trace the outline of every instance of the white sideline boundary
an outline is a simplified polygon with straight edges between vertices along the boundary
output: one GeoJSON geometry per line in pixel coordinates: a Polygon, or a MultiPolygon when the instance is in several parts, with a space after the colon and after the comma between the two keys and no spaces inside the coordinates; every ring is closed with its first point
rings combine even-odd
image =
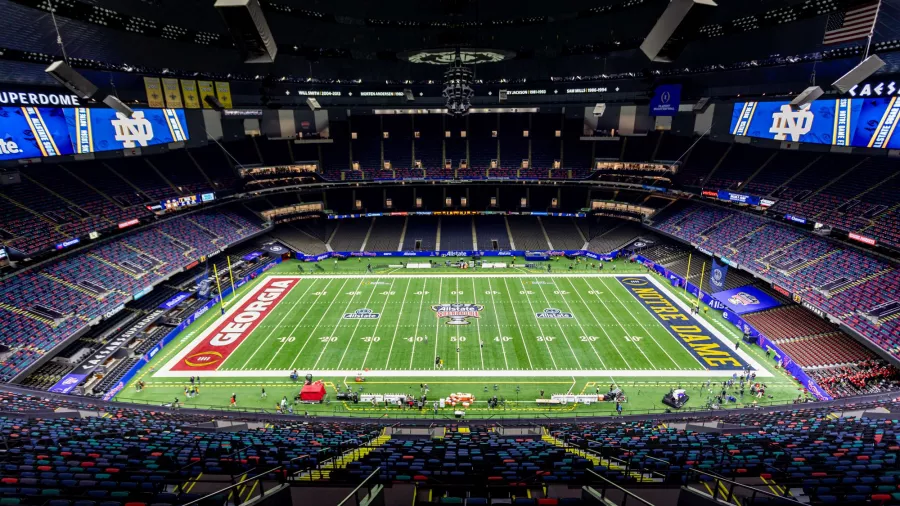
{"type": "MultiPolygon", "coordinates": [[[[455,378],[472,377],[477,378],[514,377],[653,377],[718,378],[731,377],[735,370],[579,370],[545,369],[439,370],[432,369],[408,370],[369,370],[363,375],[368,378],[385,377],[412,377],[455,378]]],[[[186,378],[200,374],[205,378],[287,378],[293,370],[172,371],[173,367],[215,330],[223,320],[227,318],[258,292],[265,284],[260,283],[236,302],[232,299],[226,313],[212,322],[187,345],[151,376],[158,378],[186,378]]],[[[684,311],[690,313],[689,306],[651,275],[646,274],[586,273],[582,274],[568,273],[534,274],[528,273],[489,274],[489,278],[597,278],[642,277],[649,279],[651,283],[684,311]]],[[[358,274],[348,275],[322,275],[306,276],[273,274],[268,277],[308,280],[323,279],[369,279],[406,277],[415,278],[453,278],[486,276],[482,274],[433,274],[389,275],[358,274]]],[[[757,377],[774,377],[771,373],[760,365],[742,349],[733,350],[733,343],[702,317],[695,317],[699,324],[724,346],[740,356],[755,369],[757,377]]],[[[357,376],[361,370],[322,369],[297,371],[302,374],[312,374],[317,377],[357,376]]]]}

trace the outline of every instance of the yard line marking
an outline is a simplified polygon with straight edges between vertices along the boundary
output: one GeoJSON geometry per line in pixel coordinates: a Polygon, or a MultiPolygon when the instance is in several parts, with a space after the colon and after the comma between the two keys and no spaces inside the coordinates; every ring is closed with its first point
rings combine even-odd
{"type": "MultiPolygon", "coordinates": [[[[325,316],[330,310],[333,305],[338,298],[334,297],[324,311],[317,322],[316,326],[312,330],[308,335],[306,340],[294,359],[288,369],[293,370],[296,362],[302,354],[303,351],[309,342],[323,320],[325,316]]],[[[350,279],[346,279],[338,291],[341,292],[344,288],[349,280],[350,279]]]]}
{"type": "MultiPolygon", "coordinates": [[[[381,320],[381,318],[379,318],[374,329],[372,333],[372,338],[369,342],[367,350],[363,360],[363,363],[361,369],[365,371],[365,363],[371,349],[374,339],[377,334],[377,330],[381,320]]],[[[391,295],[386,295],[382,310],[382,316],[387,308],[387,298],[391,295]]],[[[397,322],[394,326],[394,336],[396,336],[397,329],[399,326],[399,318],[397,322]]],[[[394,280],[392,280],[391,284],[387,291],[390,292],[392,291],[394,284],[394,280]]],[[[400,312],[402,315],[402,307],[400,312]]],[[[340,362],[339,365],[340,368],[340,362]]]]}
{"type": "MultiPolygon", "coordinates": [[[[436,318],[435,336],[434,341],[435,341],[435,345],[433,361],[434,363],[433,368],[437,369],[438,353],[439,329],[440,322],[440,318],[436,318]]],[[[440,304],[440,299],[441,295],[443,278],[440,278],[438,294],[438,304],[440,304]]]]}
{"type": "MultiPolygon", "coordinates": [[[[455,326],[456,340],[457,369],[461,369],[461,350],[462,346],[459,337],[459,325],[455,326]]],[[[459,282],[457,277],[456,282],[456,303],[459,304],[459,282]]]]}
{"type": "MultiPolygon", "coordinates": [[[[491,278],[488,277],[489,286],[489,290],[491,295],[491,300],[498,330],[498,337],[500,341],[502,351],[506,367],[506,369],[509,369],[508,358],[505,352],[505,347],[503,343],[503,330],[500,323],[497,309],[497,305],[494,298],[494,292],[492,288],[491,278]]],[[[526,355],[528,358],[530,368],[533,369],[533,365],[531,365],[531,361],[526,346],[526,355]]]]}
{"type": "MultiPolygon", "coordinates": [[[[576,317],[575,320],[577,324],[583,335],[584,335],[595,354],[600,361],[603,368],[606,368],[606,365],[596,348],[593,342],[590,341],[588,334],[581,323],[579,318],[576,317]]],[[[574,313],[573,309],[568,300],[566,296],[560,295],[563,301],[570,312],[574,313]]],[[[573,292],[577,292],[574,286],[569,279],[570,286],[571,284],[573,288],[573,292]]],[[[560,285],[556,285],[558,289],[560,285]]]]}
{"type": "MultiPolygon", "coordinates": [[[[684,369],[668,352],[656,339],[649,331],[640,319],[632,312],[630,308],[626,307],[625,302],[619,299],[620,304],[626,309],[628,313],[639,325],[666,355],[678,369],[684,369]]],[[[675,340],[675,337],[670,334],[669,332],[644,305],[635,300],[633,296],[628,292],[629,297],[639,303],[641,306],[652,319],[656,326],[663,329],[669,337],[675,340]]],[[[600,280],[608,291],[610,290],[603,279],[600,280]]],[[[694,355],[689,353],[692,357],[694,355]]],[[[694,357],[699,362],[699,360],[694,357]]]]}
{"type": "MultiPolygon", "coordinates": [[[[415,351],[416,339],[418,336],[419,325],[422,312],[422,308],[426,295],[424,294],[428,279],[426,277],[423,281],[422,294],[420,299],[419,310],[417,316],[415,330],[413,338],[413,345],[411,354],[410,359],[410,364],[409,369],[412,369],[415,351]]],[[[389,352],[388,361],[390,358],[390,354],[389,352]]],[[[387,370],[387,363],[386,368],[387,370]]]]}
{"type": "Polygon", "coordinates": [[[403,313],[403,309],[406,303],[406,297],[410,288],[412,280],[411,279],[407,281],[407,286],[404,292],[403,301],[399,312],[401,317],[398,317],[397,324],[394,325],[394,330],[389,351],[385,365],[385,369],[389,368],[388,367],[394,344],[396,338],[397,332],[400,327],[399,323],[403,313]]]}
{"type": "MultiPolygon", "coordinates": [[[[548,343],[545,338],[544,342],[548,352],[548,354],[555,369],[559,368],[556,363],[551,350],[548,343]]],[[[521,326],[518,319],[514,303],[512,306],[517,326],[521,329],[521,326]]],[[[506,287],[510,300],[512,301],[512,295],[509,289],[506,279],[504,279],[504,283],[506,287]]],[[[534,312],[533,306],[527,294],[525,294],[526,299],[528,300],[531,311],[534,312]]],[[[538,322],[538,326],[540,330],[541,334],[545,334],[542,326],[539,320],[538,322]]],[[[527,352],[527,342],[525,338],[524,334],[522,334],[523,343],[526,347],[526,354],[527,352]]]]}
{"type": "MultiPolygon", "coordinates": [[[[480,329],[480,318],[475,318],[476,322],[476,326],[478,337],[479,350],[481,359],[481,366],[482,370],[485,369],[483,350],[483,343],[481,334],[480,329]]],[[[477,294],[475,282],[475,278],[472,278],[473,303],[477,305],[477,294]]]]}
{"type": "MultiPolygon", "coordinates": [[[[623,331],[626,336],[630,334],[618,319],[616,315],[609,307],[606,303],[600,296],[597,290],[591,284],[586,281],[586,285],[594,291],[597,298],[603,305],[606,310],[614,319],[623,331]]],[[[637,342],[631,341],[640,352],[645,358],[651,366],[651,367],[656,368],[655,364],[652,361],[646,354],[641,346],[639,346],[637,342]]],[[[609,288],[604,285],[604,286],[609,293],[609,288]]]]}
{"type": "MultiPolygon", "coordinates": [[[[582,367],[579,360],[577,355],[571,345],[568,339],[566,332],[563,327],[559,319],[554,319],[558,325],[560,332],[562,336],[566,342],[569,349],[579,369],[583,368],[582,367]]],[[[541,292],[549,308],[551,304],[543,289],[543,284],[538,284],[539,289],[541,292]]],[[[603,364],[601,358],[601,364],[605,369],[605,365],[603,364]]],[[[598,355],[597,355],[599,360],[599,353],[598,355]]]]}
{"type": "MultiPolygon", "coordinates": [[[[357,332],[363,319],[357,319],[356,324],[350,337],[343,353],[342,353],[337,367],[340,368],[347,352],[351,347],[356,336],[356,332],[357,332]]],[[[369,285],[373,287],[368,298],[367,299],[365,304],[365,308],[368,309],[370,304],[371,299],[377,289],[377,285],[369,285]]],[[[314,368],[318,363],[318,359],[315,365],[314,363],[314,368]]],[[[376,322],[376,327],[377,329],[378,322],[376,322]]],[[[378,319],[380,323],[380,315],[378,319]]],[[[319,358],[321,360],[321,354],[319,358]]],[[[327,342],[326,345],[327,348],[327,342]]]]}
{"type": "MultiPolygon", "coordinates": [[[[290,310],[286,311],[279,321],[266,336],[261,343],[253,352],[241,367],[241,370],[245,368],[260,349],[262,349],[265,344],[268,340],[280,327],[286,318],[292,314],[292,310],[296,307],[298,301],[303,299],[303,298],[309,291],[316,280],[312,280],[313,282],[309,284],[303,295],[291,304],[290,310]]],[[[234,351],[233,353],[237,351],[240,348],[240,344],[234,351]]],[[[245,339],[241,344],[249,340],[245,339]]],[[[276,308],[272,308],[277,310],[277,305],[276,308]]]]}
{"type": "MultiPolygon", "coordinates": [[[[266,369],[269,369],[271,365],[274,360],[282,350],[285,345],[288,341],[284,341],[274,355],[271,357],[270,361],[266,364],[266,369]]],[[[294,334],[311,311],[307,311],[301,318],[293,328],[290,333],[289,336],[294,334]]],[[[330,279],[324,289],[319,291],[320,295],[316,296],[314,303],[318,302],[319,298],[321,298],[321,294],[327,292],[328,287],[334,281],[330,279]]],[[[261,344],[255,351],[254,349],[254,355],[262,348],[261,344]]],[[[289,313],[295,309],[296,304],[289,309],[289,313]]],[[[279,327],[281,322],[279,322],[279,325],[274,328],[273,333],[279,327]]],[[[303,295],[304,297],[309,291],[309,287],[303,295]]]]}
{"type": "MultiPolygon", "coordinates": [[[[631,366],[620,351],[614,341],[604,327],[590,306],[581,295],[579,290],[575,286],[571,279],[567,280],[572,287],[574,293],[576,293],[581,301],[585,306],[600,329],[610,342],[610,343],[622,359],[626,367],[631,368],[631,366]]],[[[585,286],[590,287],[585,282],[585,286]]]]}

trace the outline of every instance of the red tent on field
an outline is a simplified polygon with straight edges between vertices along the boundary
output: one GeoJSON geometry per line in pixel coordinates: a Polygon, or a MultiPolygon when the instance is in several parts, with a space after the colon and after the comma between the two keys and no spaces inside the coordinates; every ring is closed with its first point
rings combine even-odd
{"type": "Polygon", "coordinates": [[[300,400],[304,402],[321,402],[326,394],[325,386],[321,381],[317,381],[311,384],[303,386],[300,392],[300,400]]]}

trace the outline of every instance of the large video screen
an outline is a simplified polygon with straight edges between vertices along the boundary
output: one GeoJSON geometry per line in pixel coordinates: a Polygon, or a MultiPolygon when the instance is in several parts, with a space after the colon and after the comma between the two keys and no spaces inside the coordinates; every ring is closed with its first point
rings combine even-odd
{"type": "Polygon", "coordinates": [[[189,140],[184,110],[176,109],[135,109],[134,115],[129,118],[111,109],[101,108],[49,108],[27,107],[0,107],[0,160],[45,157],[133,148],[189,140]]]}
{"type": "Polygon", "coordinates": [[[895,149],[900,148],[900,134],[895,135],[900,109],[900,101],[897,97],[889,98],[846,98],[827,100],[819,100],[798,109],[792,109],[788,102],[742,102],[734,105],[730,130],[732,134],[769,139],[830,145],[895,149]]]}

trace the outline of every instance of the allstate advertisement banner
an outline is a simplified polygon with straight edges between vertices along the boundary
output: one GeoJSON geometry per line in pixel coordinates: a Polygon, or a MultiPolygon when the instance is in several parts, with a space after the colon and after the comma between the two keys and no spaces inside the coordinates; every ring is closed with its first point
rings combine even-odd
{"type": "Polygon", "coordinates": [[[734,104],[731,126],[731,134],[777,140],[843,146],[900,149],[900,134],[895,135],[897,123],[900,119],[900,100],[896,97],[878,98],[845,98],[825,100],[818,100],[794,110],[788,102],[742,102],[734,104]]]}
{"type": "Polygon", "coordinates": [[[728,270],[728,266],[719,264],[714,257],[712,260],[712,268],[709,282],[711,287],[713,287],[720,291],[725,289],[726,279],[728,270]]]}
{"type": "Polygon", "coordinates": [[[177,306],[182,302],[188,298],[191,297],[192,293],[184,292],[180,292],[175,295],[158,306],[159,309],[168,310],[173,308],[177,306]]]}
{"type": "Polygon", "coordinates": [[[169,109],[136,109],[134,115],[129,118],[111,109],[101,108],[74,108],[24,107],[0,107],[0,160],[45,157],[140,147],[188,140],[186,120],[183,110],[169,109]]]}
{"type": "Polygon", "coordinates": [[[650,116],[673,116],[677,114],[680,103],[680,98],[682,86],[679,84],[673,84],[671,85],[661,85],[656,88],[654,95],[650,103],[650,116]]]}
{"type": "Polygon", "coordinates": [[[756,287],[750,285],[730,290],[714,293],[713,297],[722,303],[732,312],[739,315],[773,308],[781,305],[778,301],[756,287]]]}

